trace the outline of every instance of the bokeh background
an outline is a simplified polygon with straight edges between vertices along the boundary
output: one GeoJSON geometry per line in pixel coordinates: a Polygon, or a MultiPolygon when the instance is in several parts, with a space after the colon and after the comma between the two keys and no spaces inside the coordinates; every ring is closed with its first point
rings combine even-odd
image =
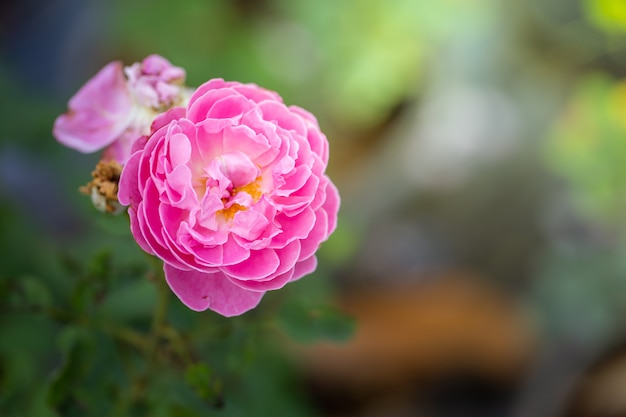
{"type": "Polygon", "coordinates": [[[0,3],[0,416],[252,416],[626,416],[626,2],[622,0],[315,0],[111,0],[29,0],[0,3]],[[68,98],[105,63],[119,59],[129,64],[157,52],[187,70],[187,85],[196,86],[213,77],[254,83],[279,92],[287,103],[300,105],[316,115],[331,144],[330,175],[343,195],[339,229],[320,251],[318,272],[266,297],[258,309],[234,320],[190,312],[173,298],[165,311],[168,327],[155,338],[152,325],[159,294],[150,262],[131,239],[124,216],[108,217],[96,211],[76,189],[87,181],[99,155],[81,155],[58,144],[50,133],[55,116],[65,111],[68,98]]]}

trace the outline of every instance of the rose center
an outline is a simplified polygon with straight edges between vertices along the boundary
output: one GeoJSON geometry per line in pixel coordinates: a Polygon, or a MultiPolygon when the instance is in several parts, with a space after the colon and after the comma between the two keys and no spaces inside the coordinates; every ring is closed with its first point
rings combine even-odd
{"type": "Polygon", "coordinates": [[[243,186],[233,188],[230,192],[230,197],[222,198],[222,202],[225,208],[215,213],[226,220],[232,220],[237,212],[247,210],[251,204],[258,202],[262,195],[261,186],[262,177],[259,176],[252,182],[243,186]],[[249,197],[241,195],[239,193],[246,193],[249,197]]]}

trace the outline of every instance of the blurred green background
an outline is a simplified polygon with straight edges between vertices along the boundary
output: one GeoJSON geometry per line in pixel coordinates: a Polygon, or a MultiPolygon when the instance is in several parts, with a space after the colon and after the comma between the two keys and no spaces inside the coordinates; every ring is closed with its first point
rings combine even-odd
{"type": "Polygon", "coordinates": [[[0,264],[0,416],[248,416],[252,415],[319,416],[604,416],[626,414],[622,393],[626,392],[626,224],[626,0],[389,0],[188,0],[26,1],[0,4],[0,264]],[[65,111],[68,98],[105,63],[118,59],[130,64],[156,52],[187,71],[187,85],[196,86],[213,77],[259,84],[315,114],[332,147],[328,172],[342,194],[339,229],[319,252],[319,269],[313,275],[266,296],[258,309],[234,320],[191,312],[171,297],[165,311],[155,312],[163,293],[152,263],[135,244],[127,230],[127,218],[100,215],[76,189],[88,180],[99,155],[82,155],[58,145],[50,133],[55,116],[65,111]]]}

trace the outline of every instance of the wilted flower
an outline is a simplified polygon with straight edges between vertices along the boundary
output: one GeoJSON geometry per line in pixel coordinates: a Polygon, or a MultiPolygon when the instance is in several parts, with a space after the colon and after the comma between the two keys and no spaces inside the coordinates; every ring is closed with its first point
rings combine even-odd
{"type": "Polygon", "coordinates": [[[112,159],[123,165],[130,155],[133,142],[141,136],[149,133],[151,123],[157,115],[174,106],[185,106],[191,91],[184,87],[185,72],[182,68],[174,66],[162,56],[152,55],[140,62],[124,68],[119,60],[109,63],[92,78],[70,99],[67,112],[57,118],[54,125],[53,133],[60,143],[84,153],[94,152],[106,148],[104,159],[112,159]]]}
{"type": "Polygon", "coordinates": [[[192,96],[187,107],[173,109],[156,118],[149,137],[136,143],[137,152],[133,153],[123,169],[119,186],[119,202],[129,206],[132,233],[142,249],[163,259],[166,279],[173,292],[190,308],[198,311],[210,309],[226,316],[238,315],[256,306],[266,291],[276,289],[313,271],[316,266],[315,252],[335,229],[339,202],[338,192],[325,173],[328,157],[328,143],[313,115],[298,107],[285,105],[277,94],[254,85],[213,79],[199,87],[192,96]]]}

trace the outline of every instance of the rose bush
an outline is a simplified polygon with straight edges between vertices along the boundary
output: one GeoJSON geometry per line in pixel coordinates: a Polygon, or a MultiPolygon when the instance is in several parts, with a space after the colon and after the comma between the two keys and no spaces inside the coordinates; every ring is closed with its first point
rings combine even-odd
{"type": "Polygon", "coordinates": [[[135,143],[135,150],[122,171],[118,196],[120,203],[129,206],[132,233],[143,250],[162,259],[167,283],[184,304],[196,311],[211,309],[225,316],[239,315],[257,305],[266,291],[276,289],[313,271],[316,267],[316,249],[335,230],[339,201],[337,189],[325,174],[328,158],[328,143],[313,115],[298,107],[284,105],[279,95],[254,85],[213,79],[200,86],[191,97],[187,107],[171,109],[154,120],[150,135],[135,143]]]}
{"type": "Polygon", "coordinates": [[[106,148],[105,158],[115,160],[123,165],[129,157],[133,142],[138,138],[149,133],[150,125],[157,115],[174,106],[185,105],[190,93],[183,85],[185,78],[185,69],[174,66],[166,59],[158,55],[150,55],[141,62],[124,68],[119,60],[109,63],[92,78],[70,99],[67,112],[57,118],[53,128],[53,134],[61,144],[85,153],[90,153],[106,148]]]}

